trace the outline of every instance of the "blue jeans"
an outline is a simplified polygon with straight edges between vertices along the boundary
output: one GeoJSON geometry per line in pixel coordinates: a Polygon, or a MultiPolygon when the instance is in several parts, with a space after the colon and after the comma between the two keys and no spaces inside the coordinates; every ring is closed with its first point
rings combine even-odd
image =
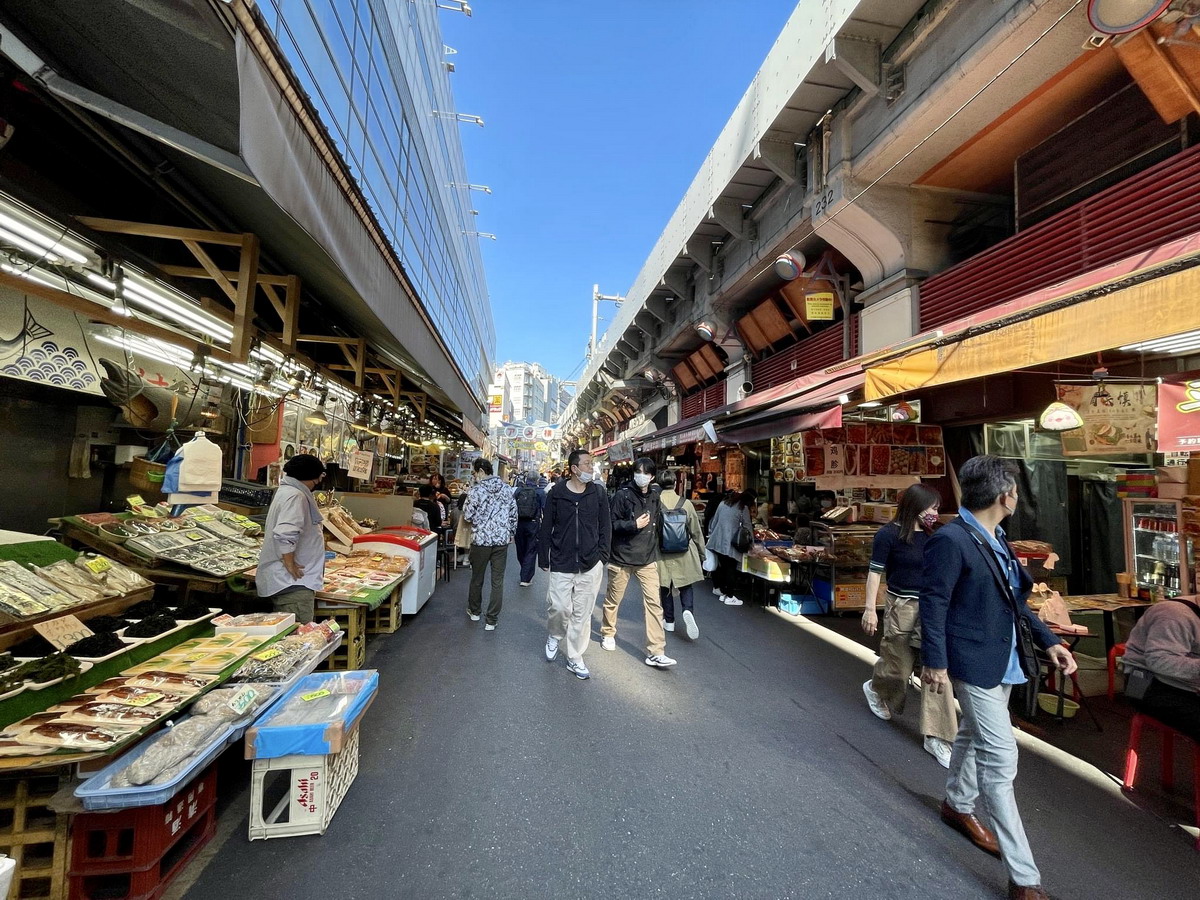
{"type": "MultiPolygon", "coordinates": [[[[672,624],[675,620],[675,608],[670,586],[660,586],[660,592],[664,621],[672,624]]],[[[693,592],[692,584],[678,588],[681,608],[686,611],[694,611],[693,592]]]]}
{"type": "Polygon", "coordinates": [[[1034,861],[1016,803],[1013,785],[1017,771],[1018,750],[1008,708],[1011,685],[1001,684],[989,690],[954,679],[953,684],[962,712],[957,736],[954,742],[945,801],[959,813],[973,813],[980,793],[984,796],[992,828],[996,835],[1003,860],[1012,882],[1019,886],[1040,885],[1040,873],[1034,861]]]}
{"type": "Polygon", "coordinates": [[[520,566],[520,581],[524,583],[533,581],[537,562],[538,538],[540,523],[535,520],[518,520],[515,541],[516,545],[517,559],[520,566]]]}

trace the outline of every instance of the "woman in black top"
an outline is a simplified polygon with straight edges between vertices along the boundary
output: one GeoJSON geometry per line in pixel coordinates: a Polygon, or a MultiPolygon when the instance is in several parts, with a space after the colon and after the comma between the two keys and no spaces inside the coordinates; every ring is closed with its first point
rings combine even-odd
{"type": "MultiPolygon", "coordinates": [[[[879,659],[874,668],[872,678],[862,686],[871,711],[880,718],[886,720],[903,713],[910,676],[920,667],[920,629],[919,602],[922,584],[924,546],[937,521],[940,496],[933,489],[919,483],[908,487],[901,497],[895,519],[876,532],[866,589],[867,605],[862,617],[862,626],[867,635],[874,635],[878,626],[876,603],[881,580],[886,579],[887,591],[879,659]]],[[[952,745],[957,732],[957,720],[952,692],[938,694],[923,685],[920,723],[926,749],[945,767],[949,767],[952,745]]]]}

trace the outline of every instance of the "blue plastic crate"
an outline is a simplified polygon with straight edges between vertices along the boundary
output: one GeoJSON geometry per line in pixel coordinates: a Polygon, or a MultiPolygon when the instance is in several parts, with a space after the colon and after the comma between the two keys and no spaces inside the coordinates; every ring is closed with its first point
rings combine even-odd
{"type": "Polygon", "coordinates": [[[793,615],[821,615],[829,613],[832,608],[832,600],[813,594],[780,594],[779,606],[781,610],[793,615]],[[788,606],[785,610],[785,600],[788,606]]]}
{"type": "Polygon", "coordinates": [[[375,669],[343,672],[322,672],[306,676],[247,732],[247,758],[276,758],[293,755],[322,756],[339,752],[340,745],[377,692],[379,678],[375,669]],[[329,716],[322,711],[329,705],[336,705],[336,712],[329,716]],[[335,698],[330,704],[314,702],[328,700],[329,695],[335,698]],[[331,692],[325,697],[316,696],[325,692],[331,692]]]}

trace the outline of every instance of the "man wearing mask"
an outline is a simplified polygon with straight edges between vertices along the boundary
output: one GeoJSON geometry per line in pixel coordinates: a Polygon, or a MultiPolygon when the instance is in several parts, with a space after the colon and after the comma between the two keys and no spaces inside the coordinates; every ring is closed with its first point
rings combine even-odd
{"type": "Polygon", "coordinates": [[[494,631],[503,604],[503,584],[508,555],[508,546],[512,542],[518,519],[517,508],[511,489],[494,474],[490,460],[479,458],[473,464],[475,485],[469,490],[462,515],[473,529],[470,559],[472,574],[468,596],[468,615],[471,621],[479,621],[482,610],[482,594],[485,568],[491,567],[491,587],[484,631],[494,631]]]}
{"type": "Polygon", "coordinates": [[[260,550],[256,575],[256,589],[259,597],[270,601],[275,611],[295,614],[297,623],[313,622],[316,591],[322,589],[325,559],[325,549],[322,525],[323,518],[311,492],[325,476],[325,466],[317,457],[301,453],[287,461],[283,468],[283,476],[269,507],[263,544],[260,550]]]}
{"type": "Polygon", "coordinates": [[[549,571],[548,610],[548,637],[545,649],[546,661],[554,661],[563,645],[568,669],[580,679],[588,679],[590,675],[582,656],[590,644],[592,616],[610,549],[611,523],[607,493],[593,481],[593,465],[590,454],[577,448],[568,457],[568,476],[556,482],[547,495],[537,543],[539,566],[549,571]]]}
{"type": "Polygon", "coordinates": [[[665,655],[665,634],[657,563],[658,525],[661,515],[657,489],[651,489],[657,469],[653,460],[644,456],[635,463],[632,483],[626,483],[616,491],[612,504],[612,549],[608,566],[608,589],[603,611],[602,649],[615,650],[616,626],[619,608],[631,576],[636,577],[642,590],[646,633],[646,665],[659,668],[668,668],[676,664],[676,660],[665,655]]]}
{"type": "Polygon", "coordinates": [[[1032,636],[1066,677],[1076,670],[1075,659],[1025,603],[1033,582],[1007,545],[1001,522],[1015,511],[1019,499],[1014,466],[995,456],[979,456],[966,461],[958,475],[961,490],[960,517],[930,537],[926,545],[920,599],[923,681],[940,694],[952,684],[961,707],[961,719],[951,758],[942,819],[987,852],[1000,855],[1009,873],[1009,900],[1047,900],[1017,808],[1013,786],[1019,753],[1007,709],[1012,685],[1038,678],[1037,665],[1022,650],[1021,633],[1032,636]],[[983,794],[993,829],[986,828],[975,815],[975,803],[983,794]]]}
{"type": "Polygon", "coordinates": [[[545,492],[539,485],[539,475],[534,469],[525,473],[523,481],[514,490],[514,497],[518,512],[518,519],[516,535],[516,548],[520,572],[520,585],[525,588],[532,583],[537,562],[537,538],[546,498],[545,492]]]}

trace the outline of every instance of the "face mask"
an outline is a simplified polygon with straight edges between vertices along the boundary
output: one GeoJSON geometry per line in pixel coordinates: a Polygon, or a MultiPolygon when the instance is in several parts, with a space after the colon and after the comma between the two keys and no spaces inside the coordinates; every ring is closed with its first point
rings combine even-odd
{"type": "Polygon", "coordinates": [[[931,528],[937,524],[939,520],[938,512],[926,512],[921,514],[920,519],[921,524],[927,528],[931,528]]]}
{"type": "Polygon", "coordinates": [[[577,477],[580,482],[587,484],[593,480],[593,472],[587,472],[581,471],[577,473],[577,477]]]}
{"type": "Polygon", "coordinates": [[[644,489],[651,483],[652,479],[651,475],[643,473],[636,473],[634,476],[634,483],[640,488],[644,489]]]}

